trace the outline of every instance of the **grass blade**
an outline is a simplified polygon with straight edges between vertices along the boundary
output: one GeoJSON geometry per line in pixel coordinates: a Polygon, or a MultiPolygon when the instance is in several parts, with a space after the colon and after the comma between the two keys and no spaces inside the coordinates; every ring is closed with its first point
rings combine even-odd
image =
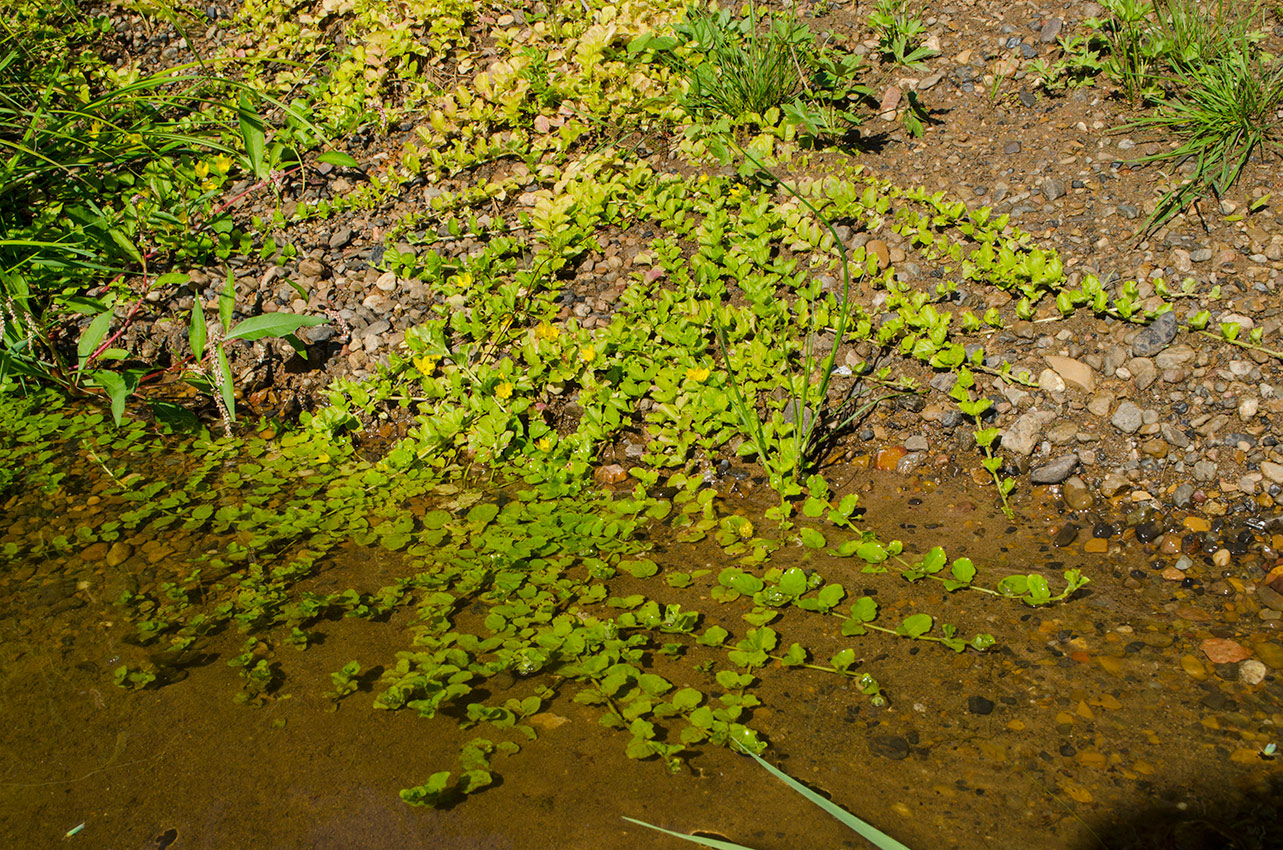
{"type": "Polygon", "coordinates": [[[637,824],[668,835],[717,850],[753,850],[743,845],[711,838],[699,837],[662,828],[646,822],[625,816],[623,819],[632,823],[637,824]]]}
{"type": "Polygon", "coordinates": [[[799,794],[854,831],[871,842],[881,850],[911,850],[907,846],[884,833],[793,779],[783,772],[752,752],[747,752],[758,764],[799,794]]]}

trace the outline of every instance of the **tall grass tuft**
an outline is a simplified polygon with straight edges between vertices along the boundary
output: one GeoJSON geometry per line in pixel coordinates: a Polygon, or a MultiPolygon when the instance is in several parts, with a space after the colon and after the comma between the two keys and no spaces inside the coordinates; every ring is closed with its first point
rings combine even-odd
{"type": "Polygon", "coordinates": [[[1283,106],[1283,63],[1277,59],[1265,60],[1253,51],[1246,37],[1227,50],[1213,57],[1174,68],[1175,92],[1158,104],[1156,113],[1134,122],[1131,127],[1154,129],[1181,142],[1176,148],[1143,158],[1140,162],[1169,161],[1179,163],[1193,159],[1193,175],[1162,197],[1146,225],[1147,232],[1161,226],[1193,202],[1209,193],[1218,197],[1224,194],[1238,179],[1254,155],[1283,150],[1280,111],[1283,106]]]}

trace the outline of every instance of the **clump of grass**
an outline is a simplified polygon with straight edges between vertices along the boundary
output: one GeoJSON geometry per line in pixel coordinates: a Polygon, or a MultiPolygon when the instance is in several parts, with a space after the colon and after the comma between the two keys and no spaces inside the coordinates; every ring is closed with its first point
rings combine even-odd
{"type": "MultiPolygon", "coordinates": [[[[687,85],[681,101],[687,112],[700,119],[726,118],[771,123],[779,118],[767,118],[777,109],[788,122],[799,126],[808,136],[844,135],[862,123],[861,107],[875,104],[873,90],[855,81],[864,67],[857,56],[832,47],[792,14],[762,17],[751,4],[746,15],[738,17],[725,7],[692,5],[683,20],[673,26],[673,36],[644,35],[629,45],[630,54],[646,53],[685,78],[687,85]]],[[[913,110],[913,131],[920,134],[920,110],[913,110]]]]}
{"type": "Polygon", "coordinates": [[[1237,181],[1254,154],[1283,149],[1278,112],[1283,105],[1283,64],[1276,60],[1268,63],[1252,54],[1247,43],[1243,43],[1216,58],[1176,70],[1178,85],[1174,94],[1160,103],[1155,114],[1140,119],[1131,126],[1158,130],[1181,141],[1178,147],[1143,158],[1140,162],[1194,160],[1193,175],[1161,198],[1145,229],[1150,230],[1160,226],[1208,192],[1219,198],[1237,181]]]}

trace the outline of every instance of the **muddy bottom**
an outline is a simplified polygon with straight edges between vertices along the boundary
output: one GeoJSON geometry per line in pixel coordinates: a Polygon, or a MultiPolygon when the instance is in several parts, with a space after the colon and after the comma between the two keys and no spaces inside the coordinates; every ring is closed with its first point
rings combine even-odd
{"type": "MultiPolygon", "coordinates": [[[[789,547],[774,555],[773,566],[799,564],[878,602],[889,624],[922,610],[964,633],[992,632],[998,645],[982,654],[881,635],[842,638],[839,619],[789,612],[774,623],[783,646],[798,640],[819,659],[848,646],[858,653],[857,670],[875,675],[890,703],[875,709],[850,679],[801,668],[764,667],[750,723],[770,741],[767,759],[913,848],[1262,848],[1283,846],[1277,818],[1282,760],[1269,757],[1283,719],[1283,641],[1253,607],[1251,588],[1260,566],[1194,561],[1184,581],[1164,580],[1156,542],[1141,544],[1132,533],[1070,541],[1060,530],[1068,520],[1050,499],[1027,504],[1017,526],[991,508],[993,491],[939,471],[913,477],[868,471],[847,484],[864,492],[865,520],[883,539],[902,538],[909,553],[939,545],[975,560],[987,585],[1008,573],[1082,568],[1092,583],[1070,602],[1038,608],[973,592],[949,594],[931,582],[909,585],[894,572],[867,574],[860,563],[789,547]]],[[[322,621],[306,651],[275,646],[284,685],[260,708],[235,703],[239,674],[226,663],[246,641],[232,630],[215,637],[163,688],[127,692],[112,683],[112,670],[133,648],[122,642],[121,610],[67,580],[9,563],[1,576],[6,612],[0,628],[0,844],[7,847],[200,848],[617,848],[690,846],[622,821],[625,814],[674,829],[723,836],[756,848],[863,847],[862,841],[810,807],[742,756],[707,746],[695,750],[682,773],[624,756],[625,735],[601,727],[600,710],[558,694],[537,718],[538,737],[512,756],[494,758],[496,784],[445,810],[407,806],[397,793],[454,764],[461,745],[486,731],[459,728],[458,717],[419,718],[410,712],[373,710],[378,672],[410,645],[405,621],[322,621]],[[334,703],[329,674],[355,657],[366,666],[360,690],[334,703]]],[[[742,633],[744,608],[710,599],[711,577],[677,589],[660,580],[667,574],[729,563],[720,546],[660,541],[649,554],[662,568],[654,579],[612,579],[611,593],[643,592],[742,633]]],[[[357,587],[396,573],[399,561],[385,552],[348,546],[326,564],[318,584],[357,587]]],[[[649,661],[663,675],[715,693],[713,674],[657,656],[649,661]]],[[[723,511],[754,515],[761,502],[727,493],[723,511]]]]}

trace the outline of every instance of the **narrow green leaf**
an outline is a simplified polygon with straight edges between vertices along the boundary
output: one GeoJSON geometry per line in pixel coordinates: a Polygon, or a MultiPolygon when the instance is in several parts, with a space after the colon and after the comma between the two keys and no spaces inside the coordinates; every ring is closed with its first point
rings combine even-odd
{"type": "Polygon", "coordinates": [[[329,318],[322,316],[305,316],[289,313],[276,312],[257,315],[248,318],[239,323],[227,333],[226,339],[243,339],[250,341],[270,337],[282,337],[292,333],[302,327],[311,327],[327,322],[329,318]]]}
{"type": "Polygon", "coordinates": [[[207,339],[207,328],[202,306],[198,299],[192,309],[189,333],[189,341],[194,358],[198,362],[203,361],[205,344],[207,339]]]}

